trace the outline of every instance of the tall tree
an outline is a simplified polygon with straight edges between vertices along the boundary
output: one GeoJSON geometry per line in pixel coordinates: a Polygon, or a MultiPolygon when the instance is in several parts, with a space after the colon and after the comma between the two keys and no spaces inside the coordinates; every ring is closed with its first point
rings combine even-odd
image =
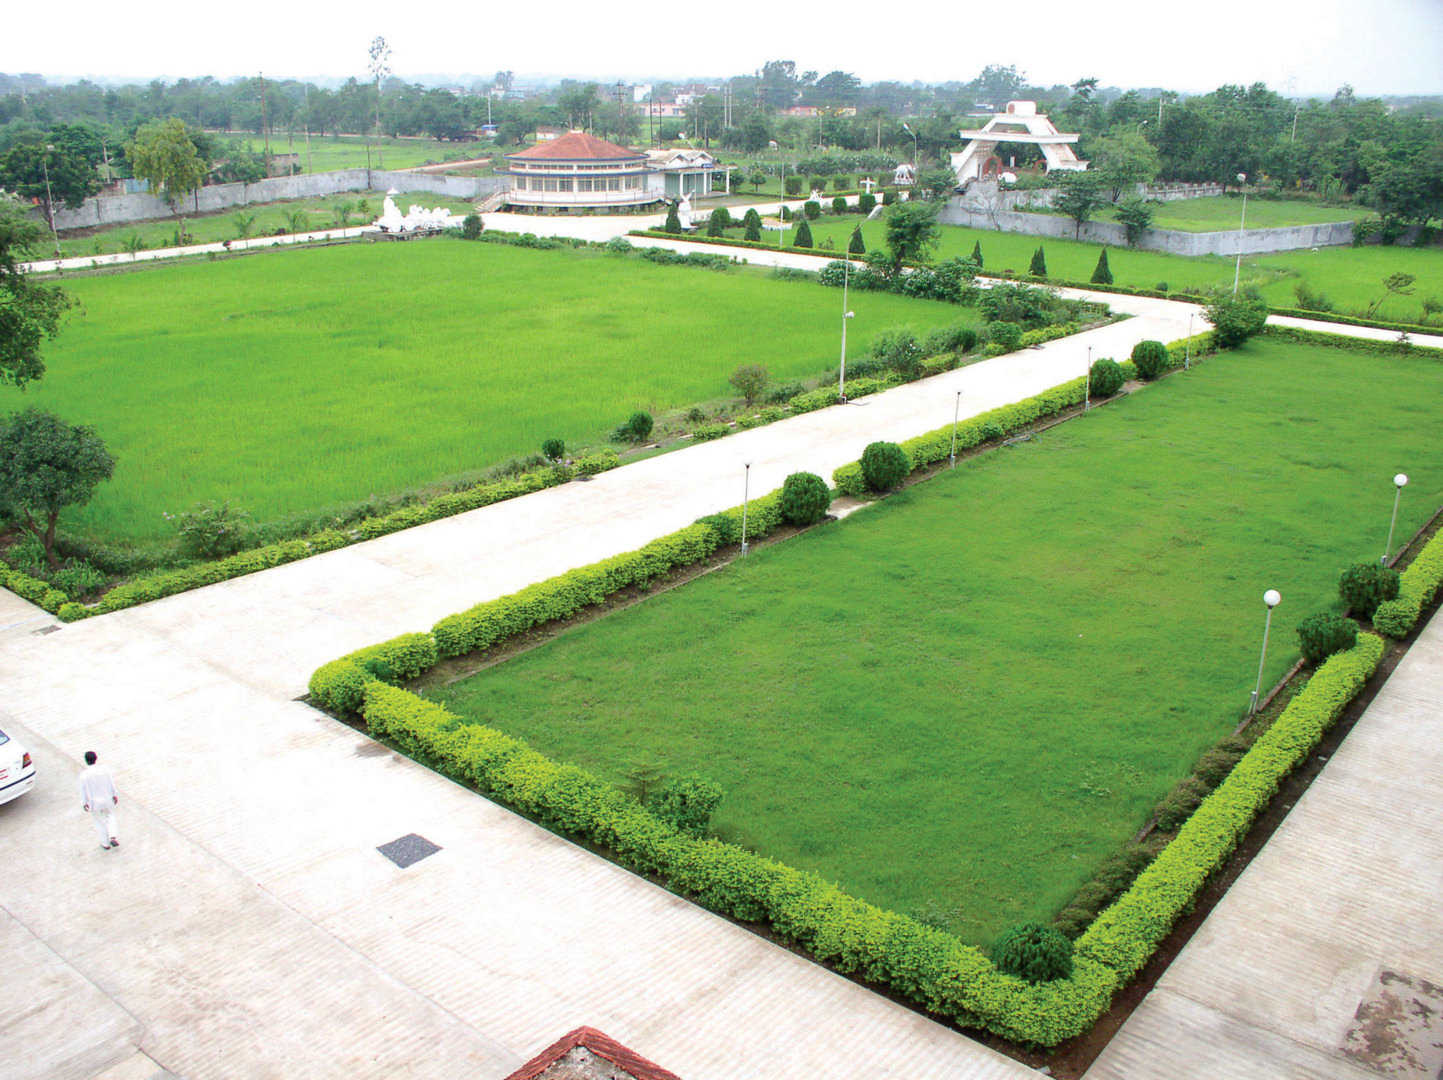
{"type": "Polygon", "coordinates": [[[172,118],[149,123],[138,129],[135,138],[125,149],[134,174],[149,181],[152,192],[162,195],[183,223],[183,199],[200,186],[207,174],[207,167],[181,120],[172,118]]]}
{"type": "Polygon", "coordinates": [[[57,287],[37,284],[22,270],[20,263],[37,250],[42,235],[39,225],[25,216],[23,207],[10,197],[0,195],[0,383],[21,387],[42,377],[45,367],[39,350],[42,340],[57,334],[61,314],[71,304],[67,295],[57,287]]]}
{"type": "Polygon", "coordinates": [[[937,202],[910,201],[894,205],[888,212],[885,219],[885,242],[893,257],[898,261],[925,262],[931,250],[938,241],[941,232],[936,219],[939,207],[937,202]]]}
{"type": "Polygon", "coordinates": [[[1125,129],[1097,139],[1092,142],[1092,168],[1099,176],[1112,202],[1116,202],[1137,185],[1149,183],[1156,178],[1160,165],[1158,152],[1138,131],[1125,129]]]}
{"type": "Polygon", "coordinates": [[[1060,189],[1053,203],[1053,207],[1073,220],[1075,224],[1075,238],[1080,239],[1080,229],[1091,217],[1107,203],[1102,178],[1090,171],[1070,171],[1057,174],[1060,185],[1060,189]]]}

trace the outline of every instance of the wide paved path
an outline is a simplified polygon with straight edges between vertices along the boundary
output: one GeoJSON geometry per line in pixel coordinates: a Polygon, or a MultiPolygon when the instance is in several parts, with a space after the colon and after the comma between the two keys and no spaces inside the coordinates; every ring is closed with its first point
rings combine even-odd
{"type": "Polygon", "coordinates": [[[1261,1080],[1373,1080],[1379,1075],[1435,1080],[1443,1066],[1443,825],[1438,800],[1443,787],[1443,620],[1435,616],[1316,780],[1087,1074],[1087,1080],[1175,1080],[1180,1077],[1261,1080]]]}

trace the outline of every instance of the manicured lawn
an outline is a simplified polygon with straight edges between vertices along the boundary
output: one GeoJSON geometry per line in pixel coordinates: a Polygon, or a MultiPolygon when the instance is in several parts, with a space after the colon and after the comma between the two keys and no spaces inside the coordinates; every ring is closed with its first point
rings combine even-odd
{"type": "MultiPolygon", "coordinates": [[[[496,151],[491,140],[455,143],[426,138],[379,138],[371,140],[370,167],[393,170],[489,156],[496,151]]],[[[271,153],[298,153],[302,172],[319,172],[368,167],[367,137],[360,135],[323,136],[311,135],[308,155],[304,133],[298,132],[292,136],[272,134],[271,153]]],[[[260,137],[220,133],[221,141],[238,140],[254,153],[262,153],[265,145],[260,137]]]]}
{"type": "MultiPolygon", "coordinates": [[[[597,252],[536,251],[446,239],[265,252],[222,261],[147,267],[64,282],[79,304],[55,342],[47,345],[48,375],[5,409],[34,404],[97,427],[119,460],[115,476],[83,511],[67,516],[69,529],[104,538],[142,541],[172,535],[166,518],[203,500],[224,498],[266,521],[442,480],[534,452],[547,437],[594,444],[638,407],[656,413],[731,394],[726,378],[742,363],[763,363],[778,380],[819,374],[836,361],[837,294],[814,283],[776,280],[763,272],[667,267],[597,252]]],[[[876,332],[908,323],[919,331],[976,316],[976,310],[876,293],[856,298],[853,349],[859,352],[876,332]]]]}
{"type": "Polygon", "coordinates": [[[1296,657],[1296,622],[1334,603],[1337,574],[1348,563],[1378,557],[1387,529],[1395,471],[1411,474],[1397,532],[1407,537],[1443,499],[1443,445],[1436,433],[1443,364],[1270,342],[1254,344],[1012,449],[987,454],[876,506],[591,624],[438,692],[446,704],[620,784],[631,765],[650,758],[672,775],[697,770],[727,790],[715,824],[722,835],[794,865],[814,869],[874,903],[938,916],[963,937],[982,944],[1019,919],[1049,919],[1104,858],[1137,831],[1158,799],[1239,719],[1256,676],[1265,587],[1281,589],[1264,683],[1272,683],[1296,657]]]}
{"type": "MultiPolygon", "coordinates": [[[[290,200],[236,207],[214,214],[184,216],[186,233],[198,244],[237,239],[240,234],[237,223],[238,215],[255,215],[249,235],[255,237],[292,231],[287,214],[298,211],[305,215],[305,230],[323,230],[341,227],[335,211],[344,203],[353,208],[347,225],[356,226],[373,222],[380,216],[384,195],[371,192],[354,192],[314,198],[290,200]]],[[[61,236],[62,255],[69,257],[126,252],[128,237],[139,236],[147,250],[174,246],[179,223],[174,217],[160,220],[132,223],[61,236]]],[[[413,202],[428,207],[445,207],[462,216],[472,210],[474,202],[425,192],[413,192],[396,196],[397,205],[404,213],[413,202]]],[[[39,254],[50,255],[50,245],[42,245],[39,254]]]]}
{"type": "MultiPolygon", "coordinates": [[[[1443,301],[1443,246],[1424,248],[1372,245],[1360,248],[1334,247],[1244,258],[1242,266],[1242,283],[1258,285],[1267,301],[1278,306],[1295,306],[1294,287],[1302,280],[1331,298],[1339,312],[1363,313],[1383,292],[1382,279],[1396,272],[1412,273],[1417,278],[1412,296],[1391,297],[1376,311],[1376,318],[1415,321],[1422,315],[1421,299],[1430,296],[1443,301]]],[[[1095,244],[944,225],[934,257],[970,256],[974,243],[981,243],[985,273],[1006,269],[1025,274],[1036,247],[1043,245],[1050,275],[1058,279],[1087,282],[1096,265],[1100,248],[1095,244]]],[[[1165,281],[1172,290],[1232,288],[1235,260],[1218,256],[1191,257],[1110,247],[1107,254],[1116,285],[1150,289],[1165,281]]],[[[863,221],[859,216],[823,217],[811,225],[818,249],[829,238],[836,253],[844,252],[854,226],[862,220],[864,241],[869,249],[885,246],[885,226],[881,220],[863,221]]],[[[776,232],[764,232],[764,239],[776,242],[776,232]]]]}

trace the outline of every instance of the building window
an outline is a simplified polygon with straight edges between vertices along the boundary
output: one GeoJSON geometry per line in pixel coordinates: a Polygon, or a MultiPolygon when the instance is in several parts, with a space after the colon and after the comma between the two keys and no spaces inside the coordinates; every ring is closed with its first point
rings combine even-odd
{"type": "Polygon", "coordinates": [[[569,192],[573,190],[573,182],[571,177],[564,177],[559,180],[559,190],[565,192],[569,192]]]}
{"type": "Polygon", "coordinates": [[[577,191],[582,192],[589,192],[593,190],[593,183],[592,179],[588,177],[578,178],[576,182],[577,191]]]}

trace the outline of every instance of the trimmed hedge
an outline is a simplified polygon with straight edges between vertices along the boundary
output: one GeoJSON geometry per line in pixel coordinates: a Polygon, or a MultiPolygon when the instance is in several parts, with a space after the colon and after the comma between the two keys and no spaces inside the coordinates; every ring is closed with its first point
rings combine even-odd
{"type": "Polygon", "coordinates": [[[1308,755],[1377,668],[1385,649],[1381,637],[1362,633],[1354,649],[1334,655],[1321,666],[1298,695],[1240,761],[1217,789],[1202,802],[1173,840],[1139,876],[1127,893],[1102,913],[1077,941],[1077,954],[1115,970],[1123,982],[1132,978],[1145,964],[1180,916],[1192,906],[1199,889],[1227,858],[1275,794],[1282,780],[1308,755]]]}
{"type": "MultiPolygon", "coordinates": [[[[283,541],[223,558],[130,581],[109,590],[93,607],[71,602],[62,594],[53,610],[66,622],[118,610],[266,569],[527,494],[564,482],[566,473],[548,466],[514,478],[484,483],[361,521],[346,529],[327,529],[304,538],[283,541]]],[[[620,458],[614,450],[607,449],[576,461],[576,473],[590,475],[618,466],[620,458]]]]}
{"type": "Polygon", "coordinates": [[[1416,624],[1423,610],[1443,587],[1443,532],[1439,532],[1420,550],[1407,569],[1400,575],[1398,596],[1379,605],[1372,619],[1374,628],[1392,638],[1399,639],[1406,637],[1416,624]]]}
{"type": "MultiPolygon", "coordinates": [[[[1054,415],[1083,402],[1084,379],[1077,379],[1022,401],[995,409],[963,421],[956,426],[957,450],[969,449],[1023,428],[1043,418],[1054,415]]],[[[951,454],[953,426],[949,425],[900,443],[914,470],[947,459],[951,454]]],[[[833,482],[839,494],[863,497],[869,495],[859,461],[840,466],[833,474],[833,482]]]]}
{"type": "MultiPolygon", "coordinates": [[[[1282,326],[1268,325],[1262,334],[1302,343],[1337,348],[1345,348],[1378,355],[1398,356],[1401,350],[1398,340],[1382,341],[1339,334],[1282,326]]],[[[1407,354],[1424,356],[1443,359],[1443,349],[1414,344],[1410,342],[1407,347],[1407,354]]]]}
{"type": "Polygon", "coordinates": [[[65,592],[40,579],[32,577],[22,572],[0,564],[0,585],[21,597],[39,606],[52,614],[58,614],[69,607],[82,607],[73,603],[65,592]]]}
{"type": "Polygon", "coordinates": [[[1303,309],[1280,307],[1270,307],[1270,314],[1324,322],[1362,326],[1411,334],[1423,334],[1438,335],[1443,334],[1443,327],[1422,324],[1393,322],[1370,319],[1365,317],[1331,312],[1320,312],[1303,309]]]}

